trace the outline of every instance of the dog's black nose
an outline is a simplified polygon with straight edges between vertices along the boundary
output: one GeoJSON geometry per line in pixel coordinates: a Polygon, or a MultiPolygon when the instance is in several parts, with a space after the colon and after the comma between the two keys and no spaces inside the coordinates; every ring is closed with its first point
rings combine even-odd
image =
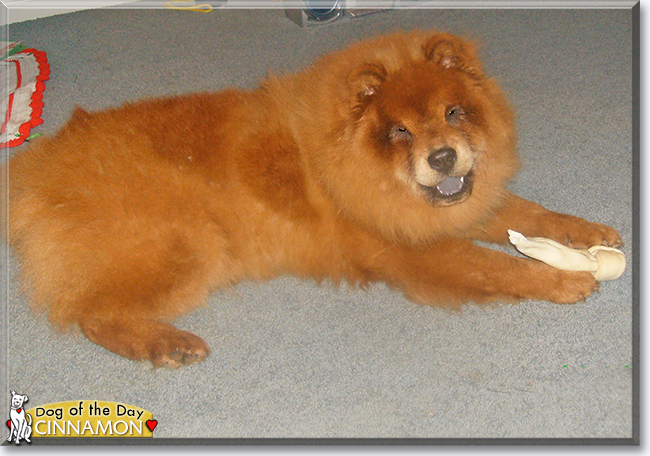
{"type": "Polygon", "coordinates": [[[456,162],[457,156],[456,152],[453,148],[449,147],[444,147],[434,151],[430,154],[428,158],[428,162],[431,168],[441,173],[448,174],[451,170],[456,162]]]}

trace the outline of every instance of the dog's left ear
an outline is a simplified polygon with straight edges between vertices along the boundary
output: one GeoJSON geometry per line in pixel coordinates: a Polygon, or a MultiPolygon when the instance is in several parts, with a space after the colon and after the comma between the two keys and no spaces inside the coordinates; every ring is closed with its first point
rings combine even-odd
{"type": "Polygon", "coordinates": [[[477,77],[482,75],[482,69],[473,45],[447,34],[438,34],[429,39],[422,48],[426,59],[445,68],[449,69],[454,68],[477,77]]]}

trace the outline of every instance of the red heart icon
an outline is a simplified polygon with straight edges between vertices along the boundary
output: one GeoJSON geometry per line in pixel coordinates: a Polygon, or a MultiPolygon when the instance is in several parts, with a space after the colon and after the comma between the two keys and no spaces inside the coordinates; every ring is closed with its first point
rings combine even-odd
{"type": "Polygon", "coordinates": [[[152,433],[156,427],[158,423],[157,420],[147,420],[146,423],[147,427],[149,428],[152,433]]]}
{"type": "Polygon", "coordinates": [[[20,408],[16,410],[18,411],[16,412],[21,413],[21,410],[23,409],[20,408]]]}
{"type": "Polygon", "coordinates": [[[8,427],[11,428],[11,420],[7,420],[7,422],[6,422],[8,427]]]}

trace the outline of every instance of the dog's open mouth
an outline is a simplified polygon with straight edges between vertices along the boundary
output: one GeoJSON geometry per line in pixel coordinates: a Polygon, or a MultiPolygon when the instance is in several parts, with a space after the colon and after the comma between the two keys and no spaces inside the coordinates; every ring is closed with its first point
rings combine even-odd
{"type": "Polygon", "coordinates": [[[420,185],[420,188],[424,190],[426,196],[435,206],[445,206],[459,203],[464,201],[471,195],[474,175],[471,170],[467,175],[459,177],[451,176],[446,178],[441,182],[435,186],[431,187],[420,185]]]}

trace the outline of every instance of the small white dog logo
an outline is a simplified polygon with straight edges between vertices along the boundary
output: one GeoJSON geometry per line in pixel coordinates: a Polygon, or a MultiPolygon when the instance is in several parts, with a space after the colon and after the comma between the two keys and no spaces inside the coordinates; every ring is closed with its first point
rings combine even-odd
{"type": "Polygon", "coordinates": [[[26,442],[31,443],[30,438],[32,431],[32,420],[30,415],[25,413],[23,406],[24,403],[28,401],[28,397],[25,395],[15,393],[15,391],[11,391],[12,398],[11,402],[10,419],[10,434],[7,440],[9,443],[14,438],[16,444],[19,445],[21,439],[25,440],[26,442]]]}

